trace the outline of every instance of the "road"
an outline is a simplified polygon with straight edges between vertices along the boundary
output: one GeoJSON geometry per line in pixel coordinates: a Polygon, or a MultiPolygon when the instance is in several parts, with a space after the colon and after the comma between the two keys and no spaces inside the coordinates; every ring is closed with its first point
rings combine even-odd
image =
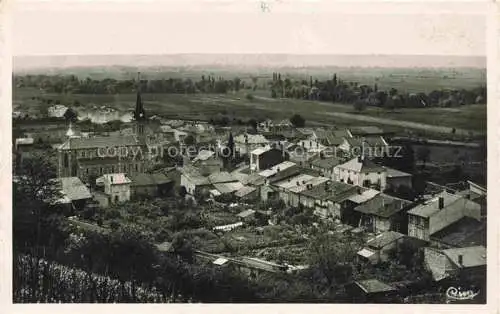
{"type": "MultiPolygon", "coordinates": [[[[321,115],[326,115],[333,116],[338,118],[342,118],[361,121],[365,122],[389,125],[406,128],[423,130],[438,133],[452,134],[453,128],[414,122],[409,121],[397,120],[368,116],[360,114],[354,114],[338,112],[321,112],[317,111],[316,114],[321,115]]],[[[472,135],[480,135],[483,133],[462,129],[455,129],[455,134],[467,136],[472,135]]]]}

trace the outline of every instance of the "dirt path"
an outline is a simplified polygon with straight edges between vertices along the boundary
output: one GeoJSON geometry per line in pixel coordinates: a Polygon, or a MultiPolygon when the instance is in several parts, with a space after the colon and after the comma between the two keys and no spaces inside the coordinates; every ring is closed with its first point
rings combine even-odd
{"type": "MultiPolygon", "coordinates": [[[[365,122],[383,124],[407,128],[413,129],[417,129],[439,133],[447,133],[451,135],[453,128],[426,124],[408,121],[396,120],[389,119],[376,117],[367,116],[359,114],[355,114],[336,112],[318,112],[317,110],[316,114],[321,115],[327,115],[342,118],[361,121],[365,122]]],[[[475,135],[481,135],[481,133],[479,132],[462,129],[455,129],[455,134],[460,135],[464,135],[466,136],[470,134],[475,135]]]]}

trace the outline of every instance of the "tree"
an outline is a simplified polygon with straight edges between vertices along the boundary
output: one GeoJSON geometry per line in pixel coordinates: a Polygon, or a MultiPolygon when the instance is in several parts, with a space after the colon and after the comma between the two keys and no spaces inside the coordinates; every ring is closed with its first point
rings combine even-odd
{"type": "Polygon", "coordinates": [[[252,119],[248,120],[248,125],[251,126],[254,131],[257,131],[257,128],[258,124],[256,120],[255,119],[252,119]]]}
{"type": "Polygon", "coordinates": [[[188,135],[184,138],[184,144],[187,145],[194,145],[195,143],[195,139],[193,135],[190,134],[188,135]]]}
{"type": "Polygon", "coordinates": [[[76,122],[77,120],[77,114],[73,109],[69,108],[68,108],[64,114],[64,119],[65,117],[66,121],[76,122]]]}
{"type": "Polygon", "coordinates": [[[301,115],[297,114],[294,114],[290,119],[290,121],[294,127],[304,127],[305,125],[305,120],[301,115]]]}
{"type": "Polygon", "coordinates": [[[355,111],[360,112],[364,111],[366,108],[366,104],[365,100],[359,99],[358,100],[354,102],[354,107],[355,111]]]}

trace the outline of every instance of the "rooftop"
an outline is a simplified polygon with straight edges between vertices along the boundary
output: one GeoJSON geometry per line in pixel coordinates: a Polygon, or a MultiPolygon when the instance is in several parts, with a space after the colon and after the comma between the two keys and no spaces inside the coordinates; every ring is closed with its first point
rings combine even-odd
{"type": "Polygon", "coordinates": [[[156,185],[160,185],[168,183],[172,181],[165,175],[161,173],[148,174],[146,173],[140,173],[138,174],[130,175],[131,182],[132,180],[131,186],[141,186],[156,185]]]}
{"type": "Polygon", "coordinates": [[[340,164],[341,162],[339,158],[333,157],[329,157],[327,158],[320,158],[312,161],[311,164],[313,166],[318,167],[324,169],[329,169],[334,167],[340,164]]]}
{"type": "Polygon", "coordinates": [[[353,194],[346,198],[346,199],[358,204],[361,204],[367,201],[376,196],[376,195],[380,193],[379,191],[372,189],[363,188],[359,187],[355,187],[358,189],[358,193],[353,194]]]}
{"type": "Polygon", "coordinates": [[[208,177],[208,179],[211,184],[220,183],[237,181],[231,174],[225,171],[221,171],[223,172],[218,172],[210,174],[208,177]]]}
{"type": "Polygon", "coordinates": [[[267,147],[260,147],[255,149],[251,151],[251,154],[256,155],[260,155],[272,149],[271,148],[270,146],[265,146],[267,147]]]}
{"type": "Polygon", "coordinates": [[[473,218],[467,217],[463,217],[458,221],[439,231],[431,236],[431,240],[437,241],[452,246],[459,247],[463,247],[479,245],[485,245],[486,241],[486,222],[481,222],[473,218]]]}
{"type": "Polygon", "coordinates": [[[243,211],[236,215],[239,217],[244,218],[245,218],[250,216],[254,214],[255,212],[255,210],[249,209],[243,211]]]}
{"type": "Polygon", "coordinates": [[[360,281],[355,281],[355,284],[361,288],[365,293],[373,293],[384,292],[393,291],[397,290],[395,288],[376,279],[370,279],[366,280],[360,281]]]}
{"type": "Polygon", "coordinates": [[[78,177],[63,177],[58,180],[60,181],[63,195],[69,199],[69,200],[73,201],[92,198],[92,196],[89,190],[78,177]]]}
{"type": "Polygon", "coordinates": [[[399,171],[399,170],[387,167],[385,167],[387,175],[387,177],[391,178],[396,177],[402,177],[413,176],[410,174],[405,172],[399,171]]]}
{"type": "Polygon", "coordinates": [[[308,183],[306,182],[316,177],[306,174],[298,174],[294,176],[274,183],[274,185],[284,189],[290,189],[299,185],[304,185],[308,183]]]}
{"type": "Polygon", "coordinates": [[[461,268],[484,266],[486,265],[486,248],[483,246],[471,246],[473,247],[457,248],[443,250],[443,253],[457,266],[461,268]],[[462,256],[462,264],[459,263],[459,256],[462,256]]]}
{"type": "Polygon", "coordinates": [[[131,180],[123,173],[115,173],[111,174],[104,174],[103,176],[104,180],[109,182],[110,183],[115,185],[122,184],[126,184],[131,183],[131,180]]]}
{"type": "Polygon", "coordinates": [[[444,204],[444,208],[452,207],[461,210],[465,208],[474,208],[481,207],[477,204],[465,198],[461,195],[451,194],[445,191],[443,191],[436,196],[432,199],[425,202],[408,211],[409,214],[411,214],[423,217],[429,217],[440,211],[439,206],[439,198],[443,196],[444,204]]]}
{"type": "Polygon", "coordinates": [[[243,197],[255,191],[256,191],[256,189],[255,187],[247,186],[243,186],[242,188],[235,192],[235,196],[239,197],[243,197]]]}
{"type": "Polygon", "coordinates": [[[281,171],[296,165],[295,163],[289,161],[285,161],[283,162],[263,171],[259,172],[259,175],[267,178],[275,174],[279,171],[281,171]]]}
{"type": "Polygon", "coordinates": [[[379,249],[383,248],[389,244],[402,238],[406,236],[405,235],[398,232],[392,231],[387,231],[382,233],[367,241],[367,245],[372,248],[379,249]]]}
{"type": "Polygon", "coordinates": [[[222,183],[217,183],[213,184],[216,190],[220,192],[222,194],[231,193],[240,190],[242,187],[243,189],[243,184],[239,182],[226,182],[222,183]]]}
{"type": "Polygon", "coordinates": [[[59,147],[63,150],[78,149],[104,148],[113,147],[125,147],[141,145],[135,136],[127,135],[129,136],[119,136],[101,137],[79,138],[70,138],[59,147]]]}
{"type": "Polygon", "coordinates": [[[376,164],[370,160],[365,158],[357,157],[347,161],[347,162],[337,166],[337,167],[348,170],[356,172],[378,172],[387,171],[383,167],[376,164]]]}
{"type": "Polygon", "coordinates": [[[259,134],[241,134],[235,137],[234,138],[234,142],[237,143],[241,143],[256,144],[265,144],[269,143],[269,139],[268,141],[263,135],[259,134]]]}
{"type": "Polygon", "coordinates": [[[315,199],[334,199],[338,196],[345,196],[347,191],[352,191],[352,193],[355,193],[356,187],[345,183],[334,181],[327,181],[319,185],[314,186],[312,189],[308,189],[301,192],[303,195],[311,197],[315,199]]]}
{"type": "Polygon", "coordinates": [[[385,218],[387,218],[397,213],[407,206],[411,205],[412,202],[405,200],[393,197],[382,193],[380,193],[358,206],[354,208],[354,210],[365,214],[369,214],[385,218]]]}

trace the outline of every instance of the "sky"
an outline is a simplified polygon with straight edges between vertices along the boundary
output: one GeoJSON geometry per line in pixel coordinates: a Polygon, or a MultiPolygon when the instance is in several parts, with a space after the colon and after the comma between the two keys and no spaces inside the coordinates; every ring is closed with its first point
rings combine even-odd
{"type": "Polygon", "coordinates": [[[396,9],[392,7],[377,5],[378,11],[374,15],[373,6],[338,6],[331,10],[310,4],[292,5],[284,0],[267,0],[269,10],[263,12],[259,1],[243,1],[241,5],[232,4],[226,0],[218,3],[197,2],[155,1],[147,0],[140,4],[124,4],[116,0],[111,2],[95,1],[84,4],[75,0],[29,1],[17,1],[12,7],[13,35],[13,56],[77,54],[81,55],[126,54],[224,53],[277,53],[300,54],[374,54],[486,56],[486,21],[483,8],[479,6],[451,9],[450,5],[440,6],[438,10],[425,10],[436,14],[419,14],[423,9],[396,9]]]}

